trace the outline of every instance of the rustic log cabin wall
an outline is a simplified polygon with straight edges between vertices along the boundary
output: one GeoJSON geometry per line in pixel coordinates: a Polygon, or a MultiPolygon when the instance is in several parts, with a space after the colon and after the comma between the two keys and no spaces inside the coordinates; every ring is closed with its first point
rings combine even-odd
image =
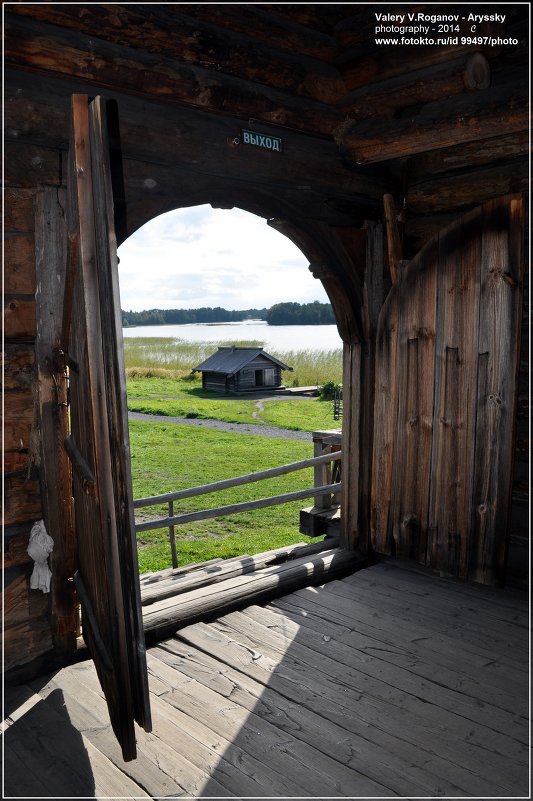
{"type": "MultiPolygon", "coordinates": [[[[528,4],[514,4],[505,8],[505,22],[484,22],[483,35],[503,38],[504,44],[456,44],[439,47],[377,46],[374,40],[375,8],[360,4],[288,5],[62,5],[17,3],[5,7],[5,300],[5,467],[6,667],[19,665],[56,650],[70,650],[75,636],[75,598],[68,578],[76,559],[70,515],[70,481],[61,442],[64,424],[64,370],[53,358],[61,343],[43,317],[62,319],[62,298],[42,276],[65,272],[69,248],[63,233],[71,95],[102,95],[118,103],[124,192],[115,194],[115,222],[119,243],[148,220],[170,209],[209,202],[216,207],[238,206],[262,216],[300,247],[331,298],[345,350],[343,542],[364,551],[370,546],[373,440],[396,425],[394,417],[373,416],[378,317],[391,285],[384,232],[383,195],[392,195],[398,223],[401,260],[410,261],[439,232],[469,211],[503,195],[528,192],[528,4]],[[29,590],[30,561],[26,549],[31,525],[43,515],[55,540],[51,597],[29,590]],[[260,147],[259,136],[283,139],[283,151],[260,147]],[[53,258],[42,256],[54,236],[64,237],[53,258]],[[256,134],[256,144],[244,142],[243,129],[256,134]]],[[[525,542],[525,392],[527,323],[523,317],[522,338],[514,336],[510,344],[514,362],[521,363],[514,491],[510,530],[518,546],[525,542]]],[[[509,394],[509,415],[515,424],[515,393],[509,394]]],[[[502,527],[510,507],[501,499],[502,527]]],[[[414,344],[407,346],[407,360],[414,356],[414,344]]],[[[513,442],[506,440],[508,462],[513,442]]]]}

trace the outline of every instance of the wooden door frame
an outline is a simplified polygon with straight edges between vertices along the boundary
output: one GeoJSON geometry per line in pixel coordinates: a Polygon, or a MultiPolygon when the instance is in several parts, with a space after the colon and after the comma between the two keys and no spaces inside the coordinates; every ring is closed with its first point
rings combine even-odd
{"type": "MultiPolygon", "coordinates": [[[[344,453],[341,534],[341,546],[367,554],[369,549],[369,498],[371,467],[372,410],[366,407],[373,397],[373,352],[369,305],[369,290],[373,270],[382,271],[382,230],[380,224],[370,223],[363,229],[357,227],[340,229],[300,218],[297,207],[265,194],[260,188],[243,190],[239,184],[228,179],[224,188],[207,189],[195,196],[193,205],[209,204],[215,207],[238,207],[264,217],[271,227],[288,237],[309,260],[309,268],[315,278],[320,279],[331,302],[344,351],[343,364],[344,409],[343,436],[344,453]],[[367,248],[368,230],[373,232],[371,246],[367,248]]],[[[42,457],[42,491],[45,523],[57,539],[52,561],[55,576],[52,593],[52,626],[56,650],[68,652],[74,649],[73,623],[78,619],[77,604],[70,579],[75,561],[75,544],[70,494],[66,497],[64,487],[70,475],[70,465],[63,448],[65,421],[46,401],[61,379],[65,394],[66,384],[60,346],[63,292],[53,292],[51,276],[66,275],[69,246],[64,215],[66,205],[64,190],[45,188],[39,195],[36,212],[37,277],[41,290],[37,297],[40,398],[40,423],[43,442],[42,457]],[[47,316],[55,322],[49,330],[43,327],[47,316]],[[52,376],[50,365],[56,370],[52,376]]],[[[165,211],[184,207],[183,198],[166,198],[165,209],[157,214],[148,206],[147,218],[138,221],[137,228],[165,211]]],[[[126,226],[127,206],[121,201],[117,241],[118,246],[134,232],[126,226]]]]}

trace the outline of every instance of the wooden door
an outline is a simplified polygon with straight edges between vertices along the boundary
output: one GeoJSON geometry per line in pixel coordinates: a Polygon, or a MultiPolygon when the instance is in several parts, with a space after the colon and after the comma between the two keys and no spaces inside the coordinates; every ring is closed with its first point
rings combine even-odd
{"type": "Polygon", "coordinates": [[[376,354],[376,400],[371,531],[373,548],[379,552],[413,559],[443,573],[487,583],[500,582],[504,577],[512,469],[521,304],[523,207],[520,196],[512,196],[490,202],[463,217],[428,243],[414,259],[403,267],[382,309],[379,320],[376,354]]]}
{"type": "Polygon", "coordinates": [[[105,104],[99,96],[90,103],[84,94],[72,97],[71,133],[69,155],[68,199],[69,261],[65,292],[63,338],[70,378],[70,435],[64,443],[73,467],[73,489],[78,568],[74,578],[81,605],[83,636],[92,655],[107,701],[112,726],[121,744],[124,760],[136,757],[134,718],[147,732],[151,729],[146,660],[141,610],[131,485],[129,445],[113,203],[107,139],[105,104]]]}

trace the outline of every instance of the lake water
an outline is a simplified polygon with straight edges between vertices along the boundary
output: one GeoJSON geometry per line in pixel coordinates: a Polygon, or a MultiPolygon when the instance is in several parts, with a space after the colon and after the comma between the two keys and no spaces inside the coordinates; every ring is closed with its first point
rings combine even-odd
{"type": "Polygon", "coordinates": [[[227,342],[247,340],[260,341],[266,350],[276,348],[284,350],[329,350],[343,348],[336,325],[310,325],[270,326],[264,321],[256,320],[247,320],[242,322],[230,323],[144,326],[123,328],[124,337],[171,337],[191,342],[227,342]]]}

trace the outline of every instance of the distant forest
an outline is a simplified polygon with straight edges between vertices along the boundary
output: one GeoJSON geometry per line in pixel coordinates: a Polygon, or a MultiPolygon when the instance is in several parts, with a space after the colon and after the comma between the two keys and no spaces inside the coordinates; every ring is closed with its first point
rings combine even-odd
{"type": "Polygon", "coordinates": [[[241,310],[227,310],[220,307],[205,307],[197,309],[170,309],[166,310],[154,309],[139,312],[129,311],[122,311],[122,327],[156,325],[174,325],[196,323],[212,323],[239,322],[247,319],[264,320],[270,325],[322,325],[336,323],[330,303],[314,302],[305,304],[293,302],[279,303],[269,308],[241,310]]]}

